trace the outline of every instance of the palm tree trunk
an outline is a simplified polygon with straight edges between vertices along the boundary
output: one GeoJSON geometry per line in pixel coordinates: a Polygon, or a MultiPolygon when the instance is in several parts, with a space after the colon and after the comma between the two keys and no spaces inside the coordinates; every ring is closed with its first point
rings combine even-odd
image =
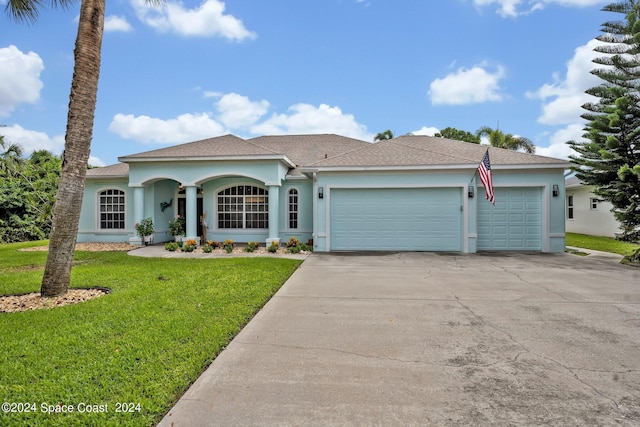
{"type": "Polygon", "coordinates": [[[41,295],[45,298],[65,294],[69,287],[75,245],[77,238],[78,227],[93,128],[100,68],[101,49],[104,23],[105,0],[82,0],[74,55],[75,61],[72,81],[62,166],[55,206],[47,260],[41,286],[41,295]]]}

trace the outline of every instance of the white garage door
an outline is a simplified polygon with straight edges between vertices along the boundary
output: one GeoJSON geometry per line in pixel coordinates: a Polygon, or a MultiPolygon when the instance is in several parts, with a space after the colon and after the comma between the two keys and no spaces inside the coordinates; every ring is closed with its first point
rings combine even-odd
{"type": "Polygon", "coordinates": [[[406,188],[360,189],[332,189],[330,193],[330,250],[387,250],[410,251],[461,251],[462,233],[461,190],[457,188],[406,188]]]}
{"type": "Polygon", "coordinates": [[[494,188],[495,202],[495,207],[485,199],[484,189],[480,188],[478,192],[478,250],[542,250],[542,189],[536,187],[519,188],[494,188]]]}

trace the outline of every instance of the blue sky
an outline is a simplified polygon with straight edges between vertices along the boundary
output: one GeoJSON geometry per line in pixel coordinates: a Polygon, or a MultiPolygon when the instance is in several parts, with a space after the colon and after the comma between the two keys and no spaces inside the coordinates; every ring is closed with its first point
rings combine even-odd
{"type": "MultiPolygon", "coordinates": [[[[246,138],[268,134],[335,133],[371,141],[375,134],[390,128],[397,136],[409,133],[429,134],[449,126],[473,132],[485,125],[529,138],[536,144],[538,154],[566,158],[570,152],[564,141],[581,138],[583,125],[581,105],[589,99],[583,92],[600,81],[591,75],[594,41],[603,22],[622,17],[600,11],[610,0],[375,0],[169,1],[161,8],[147,7],[143,0],[108,0],[99,90],[90,163],[97,165],[115,164],[119,156],[230,133],[246,138]]],[[[0,17],[0,125],[0,134],[30,151],[43,148],[59,154],[63,148],[79,4],[65,10],[43,10],[35,25],[13,22],[5,12],[0,17]]],[[[8,0],[0,0],[2,10],[8,0]]]]}

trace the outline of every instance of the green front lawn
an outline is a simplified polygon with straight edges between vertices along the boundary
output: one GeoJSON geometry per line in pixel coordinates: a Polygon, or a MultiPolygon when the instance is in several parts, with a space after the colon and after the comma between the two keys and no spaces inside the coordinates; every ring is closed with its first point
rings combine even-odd
{"type": "Polygon", "coordinates": [[[569,246],[595,250],[606,252],[615,253],[622,255],[631,255],[635,250],[640,249],[640,245],[621,241],[612,238],[571,233],[566,233],[566,245],[569,246]]]}
{"type": "MultiPolygon", "coordinates": [[[[219,353],[297,268],[302,261],[267,257],[206,259],[154,259],[133,257],[121,252],[76,252],[71,287],[109,287],[113,292],[94,300],[57,308],[16,313],[0,313],[0,396],[3,402],[16,403],[0,411],[0,426],[49,425],[154,426],[219,353]],[[55,408],[73,413],[45,413],[55,408]],[[23,412],[6,412],[7,408],[23,412]]],[[[47,252],[17,252],[18,248],[35,244],[0,245],[0,295],[38,292],[47,252]]]]}

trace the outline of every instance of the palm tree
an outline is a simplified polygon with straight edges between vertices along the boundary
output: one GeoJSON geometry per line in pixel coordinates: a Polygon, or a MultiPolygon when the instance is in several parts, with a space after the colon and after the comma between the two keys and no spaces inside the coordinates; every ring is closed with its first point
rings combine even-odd
{"type": "Polygon", "coordinates": [[[19,145],[5,141],[4,136],[0,135],[0,170],[7,176],[14,176],[20,164],[24,162],[23,155],[23,148],[19,145]]]}
{"type": "Polygon", "coordinates": [[[535,153],[535,146],[528,138],[516,136],[512,134],[506,134],[498,129],[493,129],[487,126],[485,126],[476,131],[476,136],[481,137],[485,136],[488,137],[490,145],[493,147],[503,148],[513,150],[522,150],[531,154],[535,153]]]}
{"type": "MultiPolygon", "coordinates": [[[[104,28],[105,0],[81,0],[79,21],[74,53],[74,70],[72,78],[62,167],[54,209],[48,256],[41,285],[41,294],[44,298],[65,294],[69,287],[73,256],[76,240],[93,128],[100,68],[102,39],[104,28]]],[[[39,8],[48,3],[53,6],[67,7],[75,0],[9,0],[5,8],[9,15],[18,21],[34,22],[38,16],[39,8]]],[[[163,0],[147,0],[148,3],[159,4],[163,0]]]]}
{"type": "Polygon", "coordinates": [[[394,136],[392,131],[388,129],[375,135],[374,140],[374,142],[393,139],[394,136]]]}

